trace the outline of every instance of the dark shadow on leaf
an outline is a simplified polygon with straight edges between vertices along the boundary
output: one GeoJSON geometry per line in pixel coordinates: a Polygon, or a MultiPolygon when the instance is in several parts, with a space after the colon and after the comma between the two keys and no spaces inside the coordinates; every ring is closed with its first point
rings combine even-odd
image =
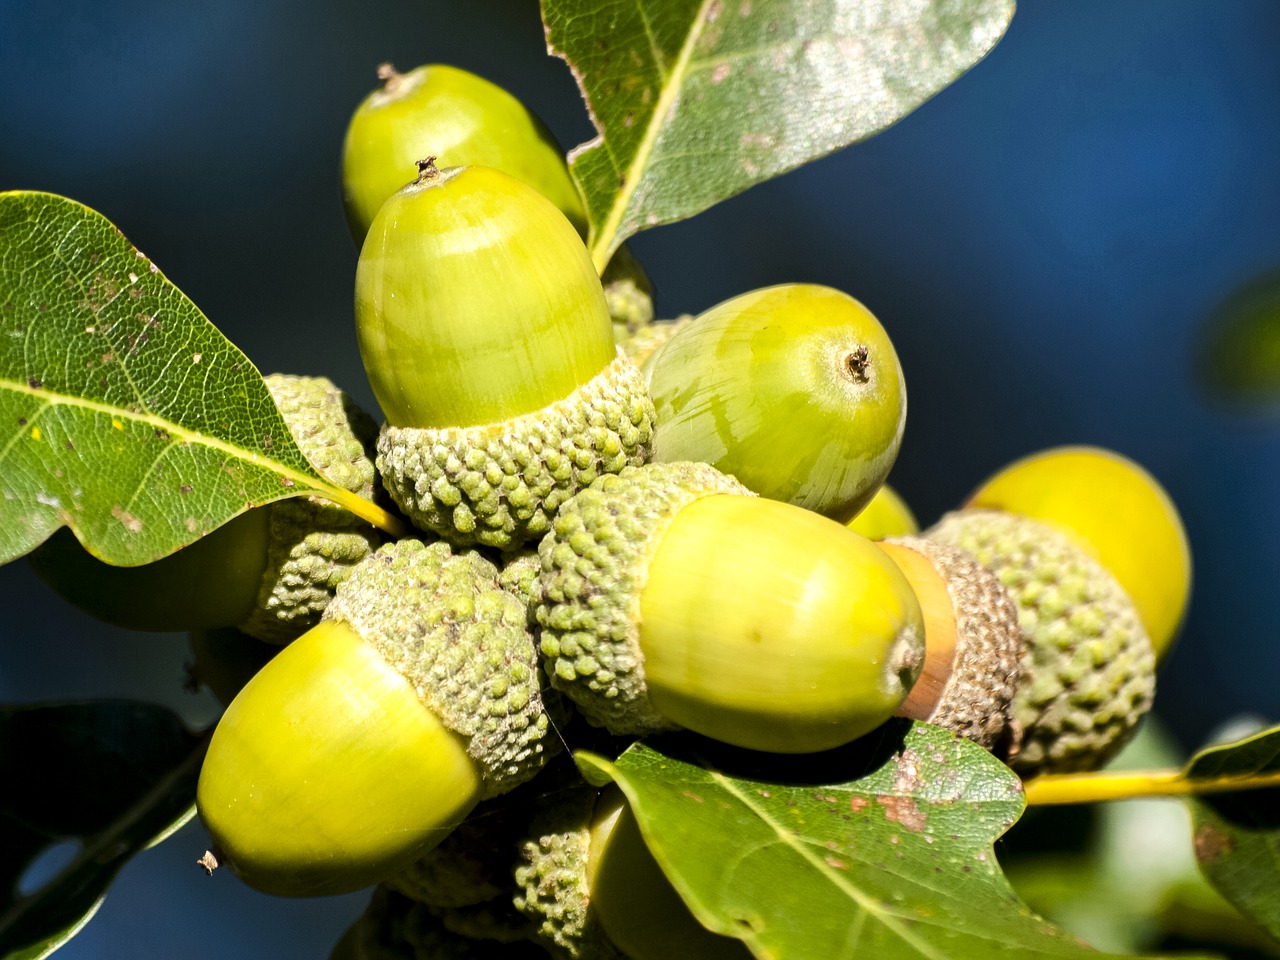
{"type": "Polygon", "coordinates": [[[1219,817],[1237,829],[1261,832],[1270,832],[1280,830],[1280,787],[1203,796],[1198,799],[1219,817]]]}
{"type": "Polygon", "coordinates": [[[782,786],[816,786],[852,782],[868,775],[895,760],[904,747],[904,740],[913,726],[910,720],[893,719],[872,733],[853,742],[832,750],[807,754],[770,754],[727,745],[701,736],[683,733],[652,738],[648,741],[665,755],[714,770],[736,779],[751,780],[782,786]]]}

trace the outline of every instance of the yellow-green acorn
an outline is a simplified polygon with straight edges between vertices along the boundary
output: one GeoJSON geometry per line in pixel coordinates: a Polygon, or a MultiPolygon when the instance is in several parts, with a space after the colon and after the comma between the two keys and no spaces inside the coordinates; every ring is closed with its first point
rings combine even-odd
{"type": "Polygon", "coordinates": [[[778,752],[809,752],[832,748],[864,734],[894,715],[913,683],[924,660],[923,614],[907,580],[884,551],[840,524],[800,508],[754,496],[735,480],[702,463],[671,463],[632,468],[601,479],[564,505],[540,546],[542,570],[537,614],[541,649],[552,683],[572,698],[589,718],[616,734],[642,734],[680,726],[738,746],[778,752]]]}
{"type": "Polygon", "coordinates": [[[883,327],[862,304],[836,289],[812,284],[785,284],[745,293],[711,308],[672,336],[650,360],[647,377],[658,420],[653,459],[666,462],[692,460],[710,463],[764,497],[788,502],[847,523],[869,502],[890,471],[899,450],[906,417],[906,387],[897,355],[883,327]]]}
{"type": "Polygon", "coordinates": [[[318,895],[353,890],[390,876],[444,838],[480,800],[502,793],[532,777],[558,745],[548,711],[556,699],[544,686],[523,603],[497,585],[498,570],[475,551],[453,552],[447,543],[408,539],[388,544],[360,564],[342,584],[321,623],[287,647],[247,684],[225,712],[212,738],[198,786],[198,806],[219,858],[254,888],[282,895],[318,895]]]}
{"type": "Polygon", "coordinates": [[[890,537],[909,536],[919,533],[919,524],[910,508],[898,493],[887,483],[879,488],[871,500],[847,525],[856,532],[872,540],[883,540],[890,537]]]}
{"type": "MultiPolygon", "coordinates": [[[[284,644],[319,622],[320,615],[347,572],[382,542],[378,532],[346,510],[320,499],[298,496],[246,512],[165,559],[132,568],[107,565],[87,552],[68,529],[60,531],[30,556],[34,570],[68,601],[108,623],[139,630],[180,631],[234,626],[257,639],[284,644]]],[[[326,378],[273,374],[264,380],[298,446],[322,477],[337,486],[372,500],[376,483],[373,450],[377,428],[373,420],[326,378]]]]}
{"type": "Polygon", "coordinates": [[[1097,769],[1121,748],[1152,704],[1156,656],[1134,604],[1115,577],[1068,535],[1043,522],[1004,512],[970,508],[947,515],[923,535],[928,539],[964,548],[995,574],[1016,604],[1024,642],[1023,675],[1013,698],[1012,715],[1022,737],[1009,748],[1009,763],[1023,776],[1097,769]]]}
{"type": "Polygon", "coordinates": [[[366,370],[387,420],[378,439],[378,469],[391,496],[415,524],[458,542],[510,550],[545,533],[560,503],[598,476],[647,460],[652,439],[653,408],[637,369],[616,349],[601,287],[582,242],[563,215],[537,192],[501,172],[481,167],[438,169],[424,161],[420,178],[386,201],[372,225],[360,257],[356,285],[357,332],[366,370]]]}
{"type": "MultiPolygon", "coordinates": [[[[418,159],[433,155],[445,166],[483,166],[500,170],[538,191],[559,208],[585,242],[588,234],[587,212],[558,143],[542,121],[512,94],[475,74],[449,65],[425,65],[400,74],[388,62],[377,69],[382,86],[368,95],[356,110],[347,128],[342,157],[343,198],[349,226],[358,246],[362,244],[380,206],[413,178],[418,159]]],[[[614,254],[602,277],[608,310],[616,323],[640,323],[652,318],[652,287],[644,270],[625,245],[614,254]]]]}
{"type": "Polygon", "coordinates": [[[515,907],[537,923],[538,937],[558,954],[577,960],[668,960],[673,957],[703,960],[748,960],[752,956],[741,941],[711,933],[696,920],[650,853],[621,791],[612,786],[601,792],[584,784],[558,791],[538,805],[515,867],[515,907]]]}
{"type": "Polygon", "coordinates": [[[377,71],[383,85],[363,99],[349,123],[343,146],[343,199],[352,236],[361,244],[381,205],[414,177],[415,163],[424,156],[434,155],[450,166],[479,165],[498,169],[530,186],[557,206],[582,237],[586,235],[587,213],[558,144],[543,122],[508,91],[470,72],[444,64],[424,65],[401,74],[385,63],[377,71]]]}
{"type": "Polygon", "coordinates": [[[921,605],[924,618],[926,655],[923,669],[898,714],[942,726],[1002,755],[1020,739],[1020,730],[1011,721],[1011,704],[1021,676],[1024,645],[1017,609],[997,576],[962,549],[911,536],[888,539],[880,544],[907,577],[921,605]]]}

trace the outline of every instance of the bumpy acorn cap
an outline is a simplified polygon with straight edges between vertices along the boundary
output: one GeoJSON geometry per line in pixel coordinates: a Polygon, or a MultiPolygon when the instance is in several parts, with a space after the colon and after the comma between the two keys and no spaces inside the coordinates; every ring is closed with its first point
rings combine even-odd
{"type": "Polygon", "coordinates": [[[460,543],[511,549],[543,533],[562,500],[598,476],[647,459],[652,438],[652,406],[638,372],[615,348],[604,295],[584,245],[560,212],[537,192],[495,170],[476,167],[438,169],[424,161],[422,176],[389,199],[374,221],[361,254],[356,283],[357,333],[366,370],[387,419],[378,443],[378,469],[391,496],[414,523],[460,543]]]}
{"type": "MultiPolygon", "coordinates": [[[[1017,609],[996,575],[963,549],[915,537],[893,537],[882,544],[912,582],[925,613],[927,654],[924,667],[899,714],[941,726],[992,750],[1006,737],[1011,704],[1022,670],[1021,663],[1024,647],[1017,609]]],[[[1017,730],[1007,736],[1016,743],[1017,730]]]]}
{"type": "Polygon", "coordinates": [[[675,333],[690,323],[695,317],[690,314],[686,314],[672,320],[661,320],[643,323],[627,324],[614,323],[614,336],[617,344],[647,378],[653,358],[675,333]]]}
{"type": "Polygon", "coordinates": [[[652,464],[605,477],[564,506],[540,548],[543,569],[538,614],[541,650],[553,683],[576,701],[584,714],[615,734],[643,734],[675,724],[738,746],[781,752],[810,752],[834,747],[860,736],[889,718],[902,702],[924,658],[920,607],[905,577],[879,548],[841,525],[797,507],[757,497],[705,463],[652,464]]]}
{"type": "Polygon", "coordinates": [[[738,483],[705,464],[683,463],[624,470],[618,479],[605,478],[566,503],[554,521],[553,531],[538,546],[543,574],[536,616],[541,628],[540,649],[553,685],[572,698],[589,718],[616,734],[644,734],[675,729],[677,725],[654,710],[648,700],[639,635],[639,602],[653,548],[679,509],[699,498],[721,493],[753,495],[738,483]]]}
{"type": "Polygon", "coordinates": [[[518,600],[498,585],[498,568],[475,551],[453,551],[445,542],[427,544],[411,539],[386,545],[367,561],[358,580],[345,583],[325,614],[325,619],[346,622],[412,685],[424,705],[455,733],[468,739],[468,752],[481,772],[486,797],[498,796],[532,777],[559,748],[552,715],[560,710],[558,698],[544,687],[535,649],[526,627],[527,613],[518,600]]]}
{"type": "Polygon", "coordinates": [[[576,960],[626,960],[608,938],[591,908],[589,865],[591,848],[591,824],[599,790],[580,783],[562,787],[539,802],[529,825],[527,839],[518,845],[518,860],[514,872],[516,890],[513,900],[516,909],[536,923],[536,936],[560,954],[576,960]]]}
{"type": "MultiPolygon", "coordinates": [[[[270,643],[287,643],[317,623],[336,588],[354,566],[376,549],[383,539],[376,530],[341,507],[316,498],[298,497],[271,504],[267,562],[253,612],[237,625],[241,631],[270,643]]],[[[378,427],[371,418],[327,378],[274,374],[264,378],[270,393],[303,453],[325,480],[368,499],[374,499],[376,478],[373,451],[378,427]]]]}
{"type": "Polygon", "coordinates": [[[965,510],[945,515],[924,537],[964,548],[995,573],[1017,606],[1025,644],[1023,676],[1013,701],[1013,715],[1022,729],[1022,741],[1009,763],[1024,776],[1095,769],[1117,752],[1151,706],[1154,690],[1155,655],[1134,605],[1113,576],[1065,535],[1041,522],[997,511],[965,510]]]}
{"type": "MultiPolygon", "coordinates": [[[[350,955],[335,954],[330,960],[491,960],[498,950],[493,939],[474,939],[452,931],[426,906],[381,885],[375,889],[372,900],[341,945],[350,955]]],[[[513,958],[546,958],[546,952],[531,944],[503,948],[501,956],[513,958]]]]}
{"type": "Polygon", "coordinates": [[[747,292],[710,308],[672,336],[648,364],[648,382],[657,418],[653,459],[665,462],[688,460],[708,462],[762,496],[791,503],[846,523],[869,502],[893,466],[901,443],[907,410],[905,378],[890,338],[875,316],[850,295],[826,286],[789,283],[747,292]]]}
{"type": "Polygon", "coordinates": [[[248,683],[225,713],[211,741],[197,790],[200,813],[226,863],[252,887],[283,895],[314,895],[355,889],[388,876],[439,842],[478,802],[529,779],[557,747],[541,678],[523,604],[498,586],[496,567],[472,551],[454,555],[447,544],[402,540],[386,545],[359,565],[342,585],[320,624],[287,647],[248,683]]]}

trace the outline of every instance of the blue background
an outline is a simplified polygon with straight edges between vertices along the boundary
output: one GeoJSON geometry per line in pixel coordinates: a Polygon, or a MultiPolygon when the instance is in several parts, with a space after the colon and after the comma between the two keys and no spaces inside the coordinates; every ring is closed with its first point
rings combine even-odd
{"type": "MultiPolygon", "coordinates": [[[[1101,443],[1139,460],[1163,482],[1183,511],[1195,555],[1194,597],[1184,635],[1163,670],[1156,708],[1183,742],[1193,746],[1226,717],[1249,710],[1279,719],[1280,654],[1271,609],[1280,565],[1280,420],[1272,412],[1234,409],[1205,394],[1193,376],[1209,315],[1232,290],[1280,264],[1280,4],[1085,0],[1067,4],[1025,0],[1004,40],[972,73],[886,133],[633,243],[657,284],[661,315],[698,310],[750,288],[783,281],[827,282],[865,301],[895,338],[910,388],[909,429],[892,481],[927,524],[1003,463],[1051,444],[1101,443]]],[[[67,194],[105,213],[265,371],[327,374],[374,409],[355,346],[350,307],[355,254],[339,209],[338,152],[349,112],[372,87],[377,63],[455,62],[518,92],[570,146],[593,133],[567,69],[547,56],[533,2],[430,3],[203,0],[199,5],[144,1],[0,3],[0,189],[32,188],[67,194]]],[[[61,957],[322,958],[365,900],[277,901],[252,892],[225,874],[208,879],[193,864],[206,839],[196,823],[127,866],[98,916],[61,957]]],[[[217,714],[211,699],[182,692],[185,640],[105,629],[61,604],[18,562],[0,570],[0,701],[114,695],[165,701],[198,725],[217,714]]]]}

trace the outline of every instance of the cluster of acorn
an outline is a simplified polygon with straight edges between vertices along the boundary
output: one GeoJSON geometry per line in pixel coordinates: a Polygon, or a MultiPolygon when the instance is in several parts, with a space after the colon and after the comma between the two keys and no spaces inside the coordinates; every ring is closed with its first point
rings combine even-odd
{"type": "Polygon", "coordinates": [[[559,149],[541,124],[508,93],[453,67],[432,66],[384,78],[352,119],[343,160],[348,219],[360,244],[355,310],[362,359],[387,422],[379,429],[327,380],[275,376],[266,381],[305,454],[328,480],[369,498],[389,498],[420,532],[389,543],[340,509],[301,497],[252,511],[168,559],[140,568],[103,568],[64,532],[32,555],[39,572],[73,601],[110,621],[147,629],[194,629],[198,673],[212,685],[234,664],[220,694],[231,701],[210,742],[197,800],[219,861],[256,888],[281,895],[323,895],[383,884],[338,951],[359,958],[494,956],[467,937],[506,941],[510,953],[576,957],[747,956],[740,942],[712,935],[692,919],[651,858],[619,793],[588,788],[557,753],[566,736],[630,738],[681,728],[751,750],[814,754],[861,737],[896,714],[937,723],[987,746],[1025,775],[1094,768],[1115,753],[1151,704],[1156,660],[1174,635],[1189,592],[1189,555],[1177,512],[1151,476],[1120,456],[1085,447],[1051,451],[1007,468],[925,534],[884,483],[901,443],[906,405],[903,375],[888,336],[864,306],[837,290],[799,283],[750,292],[681,322],[653,323],[643,274],[622,248],[601,281],[582,241],[587,219],[559,149]]]}

